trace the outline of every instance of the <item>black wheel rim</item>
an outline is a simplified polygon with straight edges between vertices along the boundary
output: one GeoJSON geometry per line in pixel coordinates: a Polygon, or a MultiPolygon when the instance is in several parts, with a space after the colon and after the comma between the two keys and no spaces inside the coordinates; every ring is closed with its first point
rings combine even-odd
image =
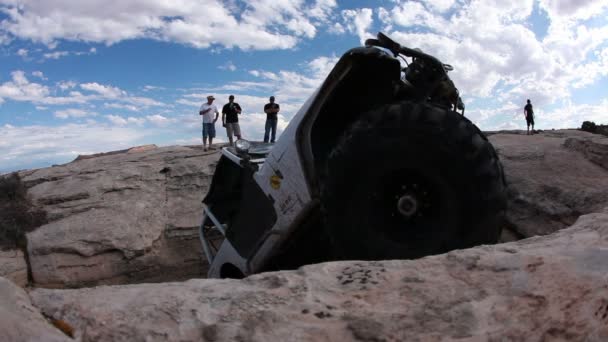
{"type": "Polygon", "coordinates": [[[370,197],[369,217],[376,222],[370,222],[387,240],[399,243],[411,243],[421,239],[441,239],[444,231],[449,228],[450,222],[454,220],[454,203],[450,203],[449,187],[443,182],[438,180],[438,176],[409,169],[400,169],[387,173],[378,179],[370,197]]]}

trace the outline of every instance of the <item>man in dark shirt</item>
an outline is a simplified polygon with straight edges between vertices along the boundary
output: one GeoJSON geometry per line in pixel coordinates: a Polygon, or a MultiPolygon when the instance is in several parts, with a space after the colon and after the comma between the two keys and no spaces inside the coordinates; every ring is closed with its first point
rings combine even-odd
{"type": "Polygon", "coordinates": [[[234,101],[234,96],[230,94],[229,98],[229,102],[223,106],[222,113],[222,121],[223,125],[226,129],[227,134],[231,147],[233,144],[233,133],[237,140],[241,139],[241,135],[240,128],[238,121],[238,116],[241,112],[241,108],[239,104],[234,101]]]}
{"type": "Polygon", "coordinates": [[[530,100],[528,98],[526,106],[524,108],[524,113],[527,124],[527,135],[531,134],[530,131],[530,126],[532,126],[532,135],[534,132],[534,116],[533,107],[531,104],[530,100]]]}
{"type": "Polygon", "coordinates": [[[280,106],[274,102],[275,100],[274,96],[270,96],[269,101],[271,101],[264,106],[264,111],[267,115],[265,127],[264,142],[269,142],[269,135],[270,137],[270,142],[273,143],[275,142],[278,117],[277,115],[280,109],[280,106]]]}

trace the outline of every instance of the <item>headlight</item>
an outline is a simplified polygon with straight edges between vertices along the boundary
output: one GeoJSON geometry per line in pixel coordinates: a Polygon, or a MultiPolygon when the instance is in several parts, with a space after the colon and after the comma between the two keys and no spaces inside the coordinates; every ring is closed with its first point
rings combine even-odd
{"type": "Polygon", "coordinates": [[[248,152],[251,146],[251,143],[248,141],[244,139],[240,139],[235,142],[235,147],[237,151],[237,152],[241,152],[246,153],[248,152]]]}

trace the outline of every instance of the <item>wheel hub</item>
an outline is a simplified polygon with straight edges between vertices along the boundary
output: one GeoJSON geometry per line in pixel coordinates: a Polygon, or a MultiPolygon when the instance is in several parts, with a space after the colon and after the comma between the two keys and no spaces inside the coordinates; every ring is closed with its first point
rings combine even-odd
{"type": "Polygon", "coordinates": [[[400,214],[409,219],[414,216],[418,212],[419,204],[417,197],[412,194],[408,193],[400,197],[397,202],[397,208],[400,214]]]}

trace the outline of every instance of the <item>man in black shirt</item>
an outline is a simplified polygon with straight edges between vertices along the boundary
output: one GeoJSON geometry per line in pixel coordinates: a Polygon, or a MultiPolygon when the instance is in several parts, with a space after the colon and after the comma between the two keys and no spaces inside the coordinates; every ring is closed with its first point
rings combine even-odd
{"type": "Polygon", "coordinates": [[[222,113],[222,119],[223,125],[226,129],[229,140],[231,147],[233,144],[233,133],[237,139],[241,139],[241,135],[240,128],[238,121],[238,116],[241,112],[241,108],[239,104],[234,101],[234,96],[230,94],[229,98],[229,102],[223,106],[222,113]]]}
{"type": "Polygon", "coordinates": [[[275,142],[278,117],[277,115],[281,107],[273,101],[275,101],[274,95],[269,98],[270,102],[264,106],[264,111],[267,115],[265,127],[264,142],[269,142],[269,137],[271,132],[271,137],[270,142],[273,143],[275,142]]]}
{"type": "Polygon", "coordinates": [[[530,126],[532,126],[532,135],[534,132],[534,116],[533,107],[531,104],[530,100],[528,98],[526,106],[524,108],[524,113],[527,124],[527,133],[529,136],[530,132],[530,126]]]}

